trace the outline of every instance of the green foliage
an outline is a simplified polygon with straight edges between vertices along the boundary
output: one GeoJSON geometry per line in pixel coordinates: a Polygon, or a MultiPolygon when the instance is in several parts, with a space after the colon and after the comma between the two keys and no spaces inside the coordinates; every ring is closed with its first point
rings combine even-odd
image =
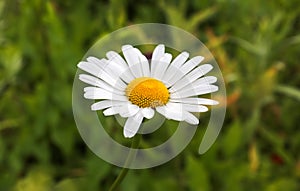
{"type": "Polygon", "coordinates": [[[209,173],[205,168],[204,164],[192,156],[188,155],[186,161],[187,164],[186,171],[187,184],[191,191],[192,190],[198,191],[205,190],[210,190],[209,178],[208,173],[209,173]],[[195,171],[197,174],[197,176],[195,176],[195,171]]]}
{"type": "Polygon", "coordinates": [[[282,86],[278,85],[276,89],[277,91],[287,95],[288,96],[292,97],[298,100],[300,100],[300,92],[299,90],[292,87],[286,86],[282,86]]]}
{"type": "MultiPolygon", "coordinates": [[[[73,119],[71,97],[73,78],[76,71],[76,66],[90,46],[99,38],[122,27],[137,23],[150,22],[168,23],[183,28],[196,36],[208,46],[219,63],[226,83],[228,96],[227,117],[219,138],[210,150],[203,155],[198,155],[197,150],[205,128],[201,123],[193,140],[183,153],[165,165],[151,169],[130,171],[121,186],[120,190],[192,190],[249,191],[260,190],[275,191],[284,190],[295,191],[300,190],[300,134],[299,129],[300,109],[300,67],[299,63],[300,41],[300,6],[297,0],[286,1],[284,0],[263,2],[258,0],[246,1],[221,0],[205,1],[193,0],[189,1],[167,0],[157,2],[143,1],[103,1],[88,0],[84,1],[33,0],[29,1],[11,0],[2,0],[0,4],[0,191],[13,190],[35,191],[52,190],[58,191],[95,190],[107,190],[120,170],[92,154],[79,135],[73,119]]],[[[142,147],[158,145],[176,130],[170,128],[174,122],[166,122],[164,127],[155,132],[151,139],[142,140],[142,147]]],[[[129,144],[120,134],[116,133],[116,137],[124,144],[129,144]]],[[[114,123],[111,117],[106,120],[108,127],[113,127],[114,123]]],[[[201,120],[207,121],[210,115],[203,115],[201,120]]]]}

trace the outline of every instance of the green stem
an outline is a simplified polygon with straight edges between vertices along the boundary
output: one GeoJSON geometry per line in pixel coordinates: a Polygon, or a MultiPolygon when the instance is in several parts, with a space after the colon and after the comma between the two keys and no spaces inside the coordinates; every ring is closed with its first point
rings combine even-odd
{"type": "MultiPolygon", "coordinates": [[[[131,147],[130,147],[131,149],[125,163],[125,166],[128,167],[130,166],[130,164],[135,156],[136,152],[136,150],[134,149],[138,148],[140,142],[141,136],[141,134],[136,134],[132,141],[131,147]]],[[[129,170],[129,168],[123,168],[114,182],[111,186],[109,190],[110,191],[115,191],[119,186],[123,180],[126,176],[129,170]]]]}

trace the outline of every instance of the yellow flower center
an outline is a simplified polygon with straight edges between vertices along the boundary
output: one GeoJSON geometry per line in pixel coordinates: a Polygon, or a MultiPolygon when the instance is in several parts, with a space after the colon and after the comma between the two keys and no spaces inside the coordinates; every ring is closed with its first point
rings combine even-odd
{"type": "Polygon", "coordinates": [[[165,85],[160,81],[153,78],[145,77],[140,77],[142,78],[137,78],[131,81],[128,85],[125,91],[126,91],[126,95],[131,102],[136,105],[142,108],[150,107],[155,108],[155,107],[164,105],[168,102],[169,98],[169,92],[165,85]]]}

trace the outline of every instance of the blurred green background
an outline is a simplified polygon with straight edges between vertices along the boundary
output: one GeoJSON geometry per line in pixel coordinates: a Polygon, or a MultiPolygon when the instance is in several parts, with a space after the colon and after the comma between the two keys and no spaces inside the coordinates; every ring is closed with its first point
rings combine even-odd
{"type": "MultiPolygon", "coordinates": [[[[300,5],[298,0],[283,0],[271,1],[249,0],[242,1],[232,0],[214,0],[208,1],[192,0],[146,1],[88,0],[84,1],[34,0],[0,0],[0,191],[46,191],[107,190],[121,169],[107,163],[92,153],[80,137],[73,118],[71,98],[73,78],[77,69],[76,65],[96,40],[122,27],[137,23],[154,22],[170,24],[184,29],[198,37],[213,53],[223,73],[227,89],[227,113],[225,123],[220,135],[211,149],[203,155],[198,155],[197,151],[205,129],[201,124],[192,142],[179,156],[162,166],[144,170],[131,170],[119,190],[137,191],[142,190],[164,191],[168,190],[193,191],[255,191],[259,190],[274,191],[300,191],[300,65],[299,61],[300,49],[300,5]]],[[[208,121],[208,115],[203,115],[203,122],[208,121]]]]}

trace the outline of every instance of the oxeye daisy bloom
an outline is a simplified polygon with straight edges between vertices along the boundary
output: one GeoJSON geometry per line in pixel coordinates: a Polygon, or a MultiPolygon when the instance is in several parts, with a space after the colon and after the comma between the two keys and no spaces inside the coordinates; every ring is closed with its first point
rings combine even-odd
{"type": "Polygon", "coordinates": [[[110,51],[106,53],[106,58],[99,59],[95,57],[88,57],[87,60],[79,63],[78,67],[90,74],[80,74],[78,79],[92,86],[84,87],[84,97],[87,99],[93,99],[98,101],[91,105],[91,110],[103,110],[105,116],[115,115],[119,114],[122,117],[127,118],[123,132],[125,137],[130,138],[137,133],[144,118],[150,119],[154,116],[155,111],[169,119],[180,121],[186,121],[187,123],[195,125],[199,123],[199,119],[191,113],[198,112],[205,112],[209,110],[205,105],[214,105],[219,103],[214,100],[197,97],[200,95],[211,93],[218,90],[218,86],[212,84],[218,80],[213,76],[203,76],[214,68],[209,64],[198,65],[205,57],[197,56],[189,59],[189,53],[185,52],[180,53],[177,57],[172,60],[172,55],[165,52],[165,46],[161,44],[156,47],[153,52],[151,61],[148,62],[147,58],[136,48],[130,45],[126,45],[122,46],[122,51],[124,58],[116,52],[110,51]]]}

